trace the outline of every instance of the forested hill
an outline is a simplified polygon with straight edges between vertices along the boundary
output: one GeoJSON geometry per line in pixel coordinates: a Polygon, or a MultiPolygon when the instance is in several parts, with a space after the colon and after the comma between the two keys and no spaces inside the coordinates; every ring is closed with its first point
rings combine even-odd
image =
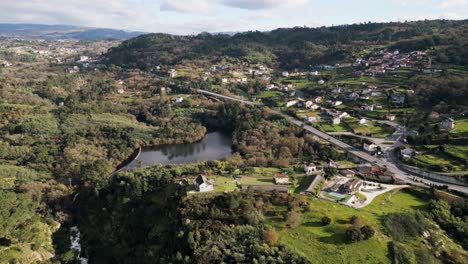
{"type": "Polygon", "coordinates": [[[269,32],[251,32],[239,33],[232,36],[226,35],[202,33],[196,36],[176,36],[165,34],[147,34],[125,41],[118,47],[110,49],[107,55],[108,63],[126,67],[137,67],[143,69],[147,69],[156,65],[173,65],[188,60],[215,61],[223,58],[257,63],[261,63],[286,69],[292,69],[296,68],[305,69],[317,64],[338,62],[358,56],[364,49],[375,48],[388,48],[406,51],[431,49],[435,60],[444,63],[468,65],[468,20],[457,21],[447,20],[424,21],[399,23],[371,23],[315,28],[304,28],[300,27],[274,30],[269,32]]]}

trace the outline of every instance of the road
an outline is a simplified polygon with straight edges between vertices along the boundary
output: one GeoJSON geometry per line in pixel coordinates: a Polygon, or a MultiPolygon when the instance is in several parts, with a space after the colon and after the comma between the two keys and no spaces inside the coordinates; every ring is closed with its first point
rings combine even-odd
{"type": "MultiPolygon", "coordinates": [[[[272,112],[282,116],[289,120],[292,123],[303,128],[321,139],[346,151],[357,157],[370,163],[381,167],[385,167],[394,174],[396,178],[406,183],[426,187],[432,184],[436,185],[440,185],[440,183],[424,179],[420,182],[416,182],[412,179],[419,176],[404,171],[397,167],[390,155],[382,159],[371,155],[365,152],[358,150],[344,142],[337,139],[332,136],[317,129],[293,117],[274,109],[270,109],[272,112]]],[[[229,96],[223,95],[200,89],[193,89],[196,91],[205,95],[209,95],[228,100],[235,101],[245,104],[263,106],[262,105],[250,101],[229,96]]],[[[459,191],[468,194],[468,187],[457,185],[443,183],[450,189],[459,191]]]]}

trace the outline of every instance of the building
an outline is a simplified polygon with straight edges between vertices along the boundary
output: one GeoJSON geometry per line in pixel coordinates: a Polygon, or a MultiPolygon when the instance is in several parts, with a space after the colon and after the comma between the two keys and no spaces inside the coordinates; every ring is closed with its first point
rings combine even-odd
{"type": "Polygon", "coordinates": [[[222,80],[222,83],[227,83],[230,81],[226,78],[222,78],[221,82],[222,80]]]}
{"type": "Polygon", "coordinates": [[[183,102],[184,98],[182,97],[177,97],[175,100],[176,103],[179,103],[183,102]]]}
{"type": "Polygon", "coordinates": [[[340,193],[347,194],[352,194],[359,191],[363,184],[361,180],[357,179],[353,179],[348,181],[344,184],[340,186],[339,191],[340,193]]]}
{"type": "Polygon", "coordinates": [[[355,171],[348,169],[344,169],[346,170],[341,170],[339,171],[342,176],[347,177],[354,177],[356,173],[355,172],[355,171]]]}
{"type": "Polygon", "coordinates": [[[455,121],[451,118],[447,118],[441,122],[440,125],[440,129],[445,130],[450,130],[454,128],[455,126],[455,121]]]}
{"type": "Polygon", "coordinates": [[[172,69],[168,71],[168,76],[172,78],[176,77],[177,73],[178,72],[174,69],[172,69]]]}
{"type": "Polygon", "coordinates": [[[297,104],[299,102],[296,100],[292,100],[294,101],[290,101],[286,103],[286,107],[289,108],[287,107],[291,107],[297,104]]]}
{"type": "Polygon", "coordinates": [[[324,80],[320,80],[319,79],[318,84],[321,85],[325,84],[325,81],[324,80]]]}
{"type": "Polygon", "coordinates": [[[322,96],[317,96],[312,100],[316,103],[318,103],[322,102],[323,98],[322,96]]]}
{"type": "Polygon", "coordinates": [[[306,119],[308,122],[313,122],[311,123],[317,122],[319,121],[317,115],[313,114],[307,114],[306,119]]]}
{"type": "Polygon", "coordinates": [[[367,123],[367,119],[363,118],[359,120],[359,124],[363,124],[367,123]]]}
{"type": "Polygon", "coordinates": [[[336,116],[332,118],[332,124],[335,125],[339,125],[341,122],[341,118],[340,118],[337,116],[336,116]]]}
{"type": "Polygon", "coordinates": [[[415,151],[413,149],[407,148],[405,148],[400,150],[400,154],[405,158],[410,158],[414,156],[415,155],[415,151]]]}
{"type": "Polygon", "coordinates": [[[368,152],[372,153],[377,151],[378,145],[374,144],[370,144],[364,143],[363,146],[364,150],[368,152]]]}
{"type": "Polygon", "coordinates": [[[117,92],[119,94],[123,94],[124,93],[124,89],[118,89],[117,92]]]}
{"type": "Polygon", "coordinates": [[[289,76],[289,72],[285,71],[283,71],[282,74],[283,77],[288,77],[289,76]]]}
{"type": "Polygon", "coordinates": [[[312,76],[316,76],[320,73],[317,71],[312,71],[308,73],[312,76]]]}
{"type": "Polygon", "coordinates": [[[319,184],[324,180],[324,176],[321,174],[317,174],[309,186],[304,192],[305,193],[316,195],[320,192],[319,184]]]}
{"type": "Polygon", "coordinates": [[[440,115],[438,112],[432,111],[429,115],[428,117],[431,119],[437,119],[441,116],[440,115]]]}
{"type": "Polygon", "coordinates": [[[334,101],[333,104],[334,106],[338,106],[343,104],[343,102],[341,101],[334,101]]]}
{"type": "Polygon", "coordinates": [[[374,106],[373,104],[371,105],[367,105],[361,106],[361,110],[366,111],[374,111],[374,106]]]}
{"type": "Polygon", "coordinates": [[[304,170],[307,175],[311,175],[314,174],[319,171],[317,167],[314,163],[305,163],[304,166],[304,170]]]}
{"type": "Polygon", "coordinates": [[[201,175],[194,180],[194,181],[195,188],[200,192],[206,192],[213,191],[214,189],[214,181],[212,180],[208,180],[205,176],[201,175]]]}
{"type": "Polygon", "coordinates": [[[389,115],[391,114],[387,115],[386,114],[386,119],[392,121],[393,121],[397,118],[396,117],[395,115],[389,115]]]}
{"type": "Polygon", "coordinates": [[[286,174],[283,173],[279,173],[274,176],[274,180],[275,184],[279,185],[288,184],[290,183],[289,178],[286,174]]]}
{"type": "Polygon", "coordinates": [[[405,98],[406,99],[404,94],[392,94],[390,98],[390,101],[395,104],[403,104],[405,102],[405,98]]]}

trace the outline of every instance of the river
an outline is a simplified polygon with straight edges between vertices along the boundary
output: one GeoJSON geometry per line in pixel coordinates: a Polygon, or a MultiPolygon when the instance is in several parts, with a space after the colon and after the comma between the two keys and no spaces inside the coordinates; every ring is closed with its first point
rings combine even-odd
{"type": "Polygon", "coordinates": [[[219,132],[211,132],[206,134],[204,138],[199,142],[184,144],[173,144],[157,146],[158,147],[143,148],[141,153],[136,160],[133,161],[125,167],[125,170],[130,170],[140,166],[140,164],[144,166],[151,166],[157,163],[165,165],[170,164],[180,164],[191,163],[199,161],[218,160],[231,155],[232,153],[232,141],[229,135],[219,132]]]}

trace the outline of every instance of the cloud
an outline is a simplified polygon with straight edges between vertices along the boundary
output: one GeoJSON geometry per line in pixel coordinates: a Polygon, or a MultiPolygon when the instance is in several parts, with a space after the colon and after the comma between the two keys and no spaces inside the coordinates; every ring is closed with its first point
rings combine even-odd
{"type": "Polygon", "coordinates": [[[164,0],[161,2],[160,11],[172,11],[188,13],[197,13],[201,12],[204,13],[212,11],[216,8],[228,7],[235,8],[250,10],[266,10],[278,8],[292,8],[307,5],[311,0],[240,0],[199,0],[195,1],[191,0],[164,0]]]}
{"type": "Polygon", "coordinates": [[[161,11],[165,11],[190,12],[194,12],[203,13],[207,12],[211,10],[212,6],[208,0],[199,0],[195,1],[191,0],[163,0],[161,4],[160,9],[161,11]]]}
{"type": "Polygon", "coordinates": [[[468,6],[468,0],[445,0],[441,2],[440,5],[442,8],[459,7],[464,6],[468,6]]]}
{"type": "Polygon", "coordinates": [[[291,0],[287,1],[283,0],[221,0],[221,3],[224,5],[237,8],[253,10],[264,9],[269,9],[285,7],[297,7],[305,5],[311,2],[308,0],[291,0]]]}

